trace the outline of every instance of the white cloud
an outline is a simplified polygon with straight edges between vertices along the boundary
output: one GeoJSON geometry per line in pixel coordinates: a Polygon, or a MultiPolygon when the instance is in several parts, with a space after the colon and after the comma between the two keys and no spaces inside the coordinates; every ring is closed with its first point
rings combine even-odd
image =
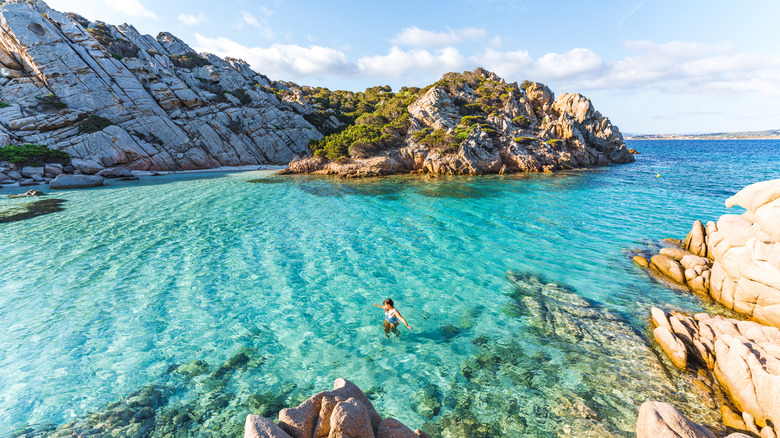
{"type": "Polygon", "coordinates": [[[138,0],[105,0],[105,3],[113,9],[117,11],[133,17],[145,17],[157,20],[158,18],[156,14],[148,9],[138,0]]]}
{"type": "Polygon", "coordinates": [[[244,59],[257,71],[265,74],[273,78],[288,80],[296,80],[303,77],[342,76],[350,76],[355,74],[356,68],[343,52],[325,47],[312,45],[308,47],[293,45],[274,44],[268,48],[258,47],[247,47],[224,37],[214,38],[209,38],[196,33],[197,51],[203,51],[213,53],[219,56],[229,56],[244,59]]]}
{"type": "Polygon", "coordinates": [[[420,73],[430,72],[441,73],[465,68],[468,60],[456,49],[452,47],[446,47],[434,53],[423,49],[415,49],[404,51],[394,46],[387,55],[366,56],[359,59],[358,66],[361,74],[368,76],[388,76],[399,78],[409,72],[420,73]]]}
{"type": "Polygon", "coordinates": [[[206,16],[202,12],[198,15],[180,13],[177,19],[185,24],[192,26],[199,25],[208,21],[206,16]]]}
{"type": "MultiPolygon", "coordinates": [[[[257,29],[261,36],[267,39],[273,39],[275,36],[275,34],[268,25],[265,18],[259,19],[250,12],[245,10],[241,11],[243,22],[257,29]]],[[[263,12],[264,16],[270,16],[271,12],[268,8],[263,7],[261,11],[263,12]]]]}
{"type": "Polygon", "coordinates": [[[443,48],[456,45],[466,40],[482,40],[487,37],[487,33],[485,29],[481,28],[467,27],[468,28],[450,30],[446,32],[438,32],[421,29],[415,26],[413,27],[405,28],[398,34],[389,41],[394,44],[402,46],[420,48],[443,48]]]}
{"type": "Polygon", "coordinates": [[[531,79],[541,81],[555,79],[564,79],[586,75],[593,75],[602,70],[604,64],[602,58],[589,49],[576,48],[562,54],[556,53],[548,53],[536,59],[532,58],[527,51],[518,51],[502,52],[489,48],[484,53],[471,57],[473,63],[484,67],[489,70],[494,71],[508,80],[525,79],[531,79]]]}

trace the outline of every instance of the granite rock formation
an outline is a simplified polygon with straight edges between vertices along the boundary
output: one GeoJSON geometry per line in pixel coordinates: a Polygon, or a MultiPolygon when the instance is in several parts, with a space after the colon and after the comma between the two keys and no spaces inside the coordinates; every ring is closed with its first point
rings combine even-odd
{"type": "Polygon", "coordinates": [[[0,102],[0,146],[25,143],[42,144],[66,151],[73,159],[73,166],[86,174],[121,165],[134,170],[177,170],[271,163],[284,164],[297,155],[305,154],[308,141],[322,135],[303,118],[301,109],[293,103],[280,101],[271,91],[269,79],[251,70],[244,61],[198,53],[173,35],[163,32],[155,38],[141,34],[131,25],[114,26],[53,10],[40,0],[21,2],[7,1],[0,5],[0,102]]]}
{"type": "Polygon", "coordinates": [[[721,304],[757,322],[780,328],[780,180],[772,180],[752,184],[725,201],[727,207],[739,206],[747,209],[742,215],[723,215],[715,222],[710,222],[705,226],[699,221],[694,222],[692,229],[680,247],[665,248],[649,260],[650,268],[679,284],[699,293],[708,295],[721,304]]]}
{"type": "Polygon", "coordinates": [[[657,308],[653,308],[651,314],[657,340],[674,364],[682,368],[688,367],[711,371],[715,378],[727,395],[730,403],[721,405],[722,417],[727,426],[763,436],[776,436],[780,431],[780,346],[780,329],[749,321],[740,321],[701,313],[691,316],[676,312],[669,315],[657,308]],[[660,339],[658,333],[664,333],[660,339]]]}
{"type": "Polygon", "coordinates": [[[247,415],[244,437],[249,438],[375,438],[414,438],[427,437],[427,435],[419,430],[413,431],[393,418],[382,419],[364,393],[353,382],[340,378],[335,381],[333,390],[316,394],[295,408],[282,409],[279,413],[278,425],[268,419],[255,415],[247,415]]]}
{"type": "Polygon", "coordinates": [[[527,83],[522,88],[515,83],[508,84],[501,78],[482,69],[464,74],[479,74],[482,80],[505,86],[507,90],[502,107],[486,116],[484,124],[469,125],[462,121],[470,106],[479,105],[479,100],[467,83],[456,89],[437,84],[425,91],[408,107],[410,126],[400,145],[366,158],[339,159],[334,161],[318,156],[293,160],[285,172],[322,174],[346,177],[358,177],[417,172],[436,174],[490,174],[516,172],[548,172],[567,169],[633,162],[634,158],[628,151],[619,130],[605,117],[595,110],[590,100],[578,93],[562,95],[555,99],[551,89],[540,83],[527,83]],[[425,130],[443,130],[448,136],[460,132],[465,136],[454,151],[443,151],[421,143],[417,134],[425,130]]]}

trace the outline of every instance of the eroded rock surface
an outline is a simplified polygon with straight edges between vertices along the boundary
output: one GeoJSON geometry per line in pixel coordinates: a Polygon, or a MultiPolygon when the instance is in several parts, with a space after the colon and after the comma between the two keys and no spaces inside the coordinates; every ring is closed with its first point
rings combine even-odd
{"type": "Polygon", "coordinates": [[[141,34],[131,25],[114,26],[53,10],[41,0],[30,2],[3,2],[0,12],[0,100],[9,106],[0,109],[0,145],[28,143],[43,144],[66,151],[74,158],[74,166],[86,174],[95,174],[105,168],[127,167],[132,170],[173,170],[270,163],[284,164],[297,155],[304,155],[309,141],[322,135],[302,117],[303,110],[294,104],[280,101],[269,89],[271,85],[267,78],[251,70],[244,61],[197,53],[181,40],[168,33],[160,33],[156,38],[141,34]]]}
{"type": "Polygon", "coordinates": [[[347,158],[333,161],[320,157],[294,159],[286,172],[324,174],[345,177],[360,177],[415,172],[438,174],[468,174],[472,175],[517,172],[548,172],[567,169],[633,162],[635,158],[628,152],[619,129],[596,110],[589,99],[579,94],[563,94],[556,99],[548,87],[540,83],[524,84],[522,90],[516,83],[508,84],[501,78],[483,68],[463,74],[480,75],[482,80],[505,86],[508,91],[505,104],[485,117],[483,124],[475,123],[464,131],[456,131],[467,117],[469,105],[478,105],[479,100],[467,83],[455,89],[437,83],[408,106],[410,128],[400,145],[367,158],[347,158]],[[416,134],[426,130],[440,130],[454,136],[458,132],[465,136],[454,151],[427,146],[417,139],[416,134]]]}
{"type": "Polygon", "coordinates": [[[694,222],[692,229],[685,240],[682,248],[666,248],[650,259],[650,267],[679,284],[686,286],[696,292],[709,295],[724,306],[763,324],[780,328],[780,180],[771,180],[747,186],[725,202],[727,207],[740,206],[748,210],[740,215],[723,215],[715,222],[710,222],[705,226],[699,221],[694,222]]]}
{"type": "Polygon", "coordinates": [[[658,341],[676,365],[683,367],[688,366],[710,370],[739,414],[735,416],[731,405],[721,406],[724,420],[732,427],[763,434],[780,432],[776,425],[780,424],[780,329],[749,321],[740,321],[701,313],[691,316],[675,312],[667,315],[655,307],[652,312],[652,319],[658,330],[666,330],[673,339],[668,344],[684,347],[688,363],[681,366],[674,357],[678,352],[676,348],[670,348],[658,341]]]}
{"type": "Polygon", "coordinates": [[[269,438],[376,438],[403,438],[426,437],[424,433],[417,431],[413,432],[399,421],[389,418],[382,420],[365,394],[352,382],[340,378],[335,381],[333,390],[316,394],[296,407],[283,409],[279,413],[278,426],[267,419],[252,414],[247,417],[244,438],[256,437],[269,438]]]}

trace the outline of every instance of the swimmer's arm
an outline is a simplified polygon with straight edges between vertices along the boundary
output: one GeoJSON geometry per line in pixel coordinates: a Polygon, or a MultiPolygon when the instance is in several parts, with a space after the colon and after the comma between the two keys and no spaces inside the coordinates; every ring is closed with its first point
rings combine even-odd
{"type": "Polygon", "coordinates": [[[411,330],[412,328],[407,322],[403,316],[402,317],[400,313],[396,308],[396,314],[399,318],[406,326],[407,328],[411,330]]]}

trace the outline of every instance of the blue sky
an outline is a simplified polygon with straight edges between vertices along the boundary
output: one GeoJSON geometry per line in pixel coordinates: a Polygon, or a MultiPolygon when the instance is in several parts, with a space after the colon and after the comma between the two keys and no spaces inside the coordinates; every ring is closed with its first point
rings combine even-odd
{"type": "Polygon", "coordinates": [[[172,32],[197,50],[244,59],[257,71],[273,78],[337,89],[361,90],[374,85],[389,85],[396,90],[404,85],[421,86],[429,84],[448,71],[461,71],[483,66],[510,81],[530,80],[544,82],[557,94],[577,91],[591,98],[597,110],[608,117],[625,133],[686,133],[776,129],[780,126],[780,54],[779,1],[755,0],[750,2],[685,0],[572,1],[461,0],[442,2],[397,0],[393,2],[351,1],[308,2],[299,0],[208,0],[47,0],[51,7],[113,24],[130,23],[143,33],[172,32]]]}

